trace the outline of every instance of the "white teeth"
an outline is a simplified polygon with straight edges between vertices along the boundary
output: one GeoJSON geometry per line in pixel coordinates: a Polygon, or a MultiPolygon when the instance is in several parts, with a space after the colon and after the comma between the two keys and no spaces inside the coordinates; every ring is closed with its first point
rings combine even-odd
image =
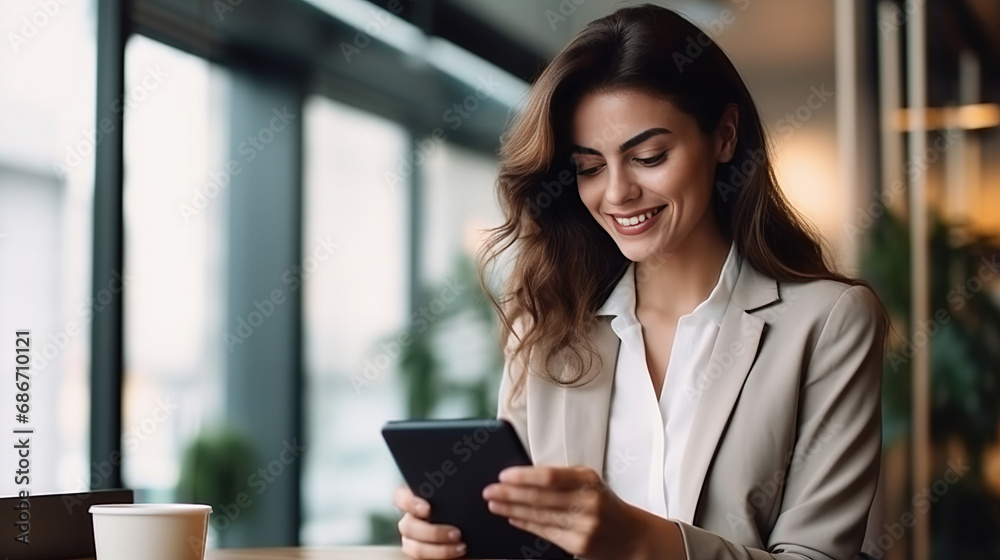
{"type": "Polygon", "coordinates": [[[646,212],[646,213],[628,218],[615,218],[618,223],[623,226],[633,226],[646,220],[657,214],[661,210],[658,208],[646,212]]]}

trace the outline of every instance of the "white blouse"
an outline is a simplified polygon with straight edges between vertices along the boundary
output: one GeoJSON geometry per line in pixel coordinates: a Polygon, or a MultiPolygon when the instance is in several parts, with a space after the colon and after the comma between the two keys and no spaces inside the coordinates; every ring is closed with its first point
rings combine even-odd
{"type": "Polygon", "coordinates": [[[656,398],[645,356],[642,328],[636,316],[635,263],[631,264],[597,315],[615,316],[610,325],[621,341],[612,390],[603,477],[606,484],[623,500],[664,517],[669,517],[678,511],[681,461],[697,403],[696,373],[706,369],[740,269],[740,259],[734,243],[724,264],[717,284],[707,299],[678,321],[666,375],[658,403],[656,398]]]}

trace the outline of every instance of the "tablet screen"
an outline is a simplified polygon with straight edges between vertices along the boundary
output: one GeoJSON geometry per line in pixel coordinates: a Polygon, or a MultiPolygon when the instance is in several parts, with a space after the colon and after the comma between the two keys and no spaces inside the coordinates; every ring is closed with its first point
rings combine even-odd
{"type": "Polygon", "coordinates": [[[505,559],[538,558],[568,559],[574,557],[547,540],[510,525],[507,518],[490,512],[481,492],[486,486],[497,481],[500,471],[511,466],[532,464],[511,423],[501,419],[463,419],[459,420],[414,420],[390,421],[383,426],[382,434],[406,482],[414,493],[428,501],[431,507],[430,522],[454,525],[462,531],[462,539],[467,545],[466,558],[505,559]]]}

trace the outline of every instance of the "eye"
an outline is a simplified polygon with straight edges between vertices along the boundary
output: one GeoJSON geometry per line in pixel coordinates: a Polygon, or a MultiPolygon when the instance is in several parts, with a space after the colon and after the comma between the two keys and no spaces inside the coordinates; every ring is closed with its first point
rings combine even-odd
{"type": "Polygon", "coordinates": [[[644,165],[654,165],[659,163],[665,159],[666,153],[665,151],[654,156],[647,158],[635,158],[635,162],[636,161],[644,165]]]}
{"type": "Polygon", "coordinates": [[[596,174],[604,165],[603,163],[598,165],[584,169],[577,169],[576,173],[579,176],[590,176],[596,174]]]}

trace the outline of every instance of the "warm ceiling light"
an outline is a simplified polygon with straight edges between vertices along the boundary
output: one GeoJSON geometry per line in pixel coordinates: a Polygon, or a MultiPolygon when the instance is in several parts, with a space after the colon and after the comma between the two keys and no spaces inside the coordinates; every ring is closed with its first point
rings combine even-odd
{"type": "MultiPolygon", "coordinates": [[[[981,103],[979,104],[970,104],[953,107],[927,108],[924,112],[924,122],[922,128],[928,130],[952,128],[970,130],[1000,126],[1000,105],[992,103],[981,103]]],[[[892,125],[896,130],[905,131],[911,131],[918,128],[917,117],[910,109],[904,108],[896,111],[892,119],[892,125]]]]}
{"type": "Polygon", "coordinates": [[[954,108],[952,111],[955,123],[958,128],[971,129],[994,127],[1000,125],[1000,105],[996,104],[982,103],[984,104],[974,104],[964,105],[954,108]]]}

